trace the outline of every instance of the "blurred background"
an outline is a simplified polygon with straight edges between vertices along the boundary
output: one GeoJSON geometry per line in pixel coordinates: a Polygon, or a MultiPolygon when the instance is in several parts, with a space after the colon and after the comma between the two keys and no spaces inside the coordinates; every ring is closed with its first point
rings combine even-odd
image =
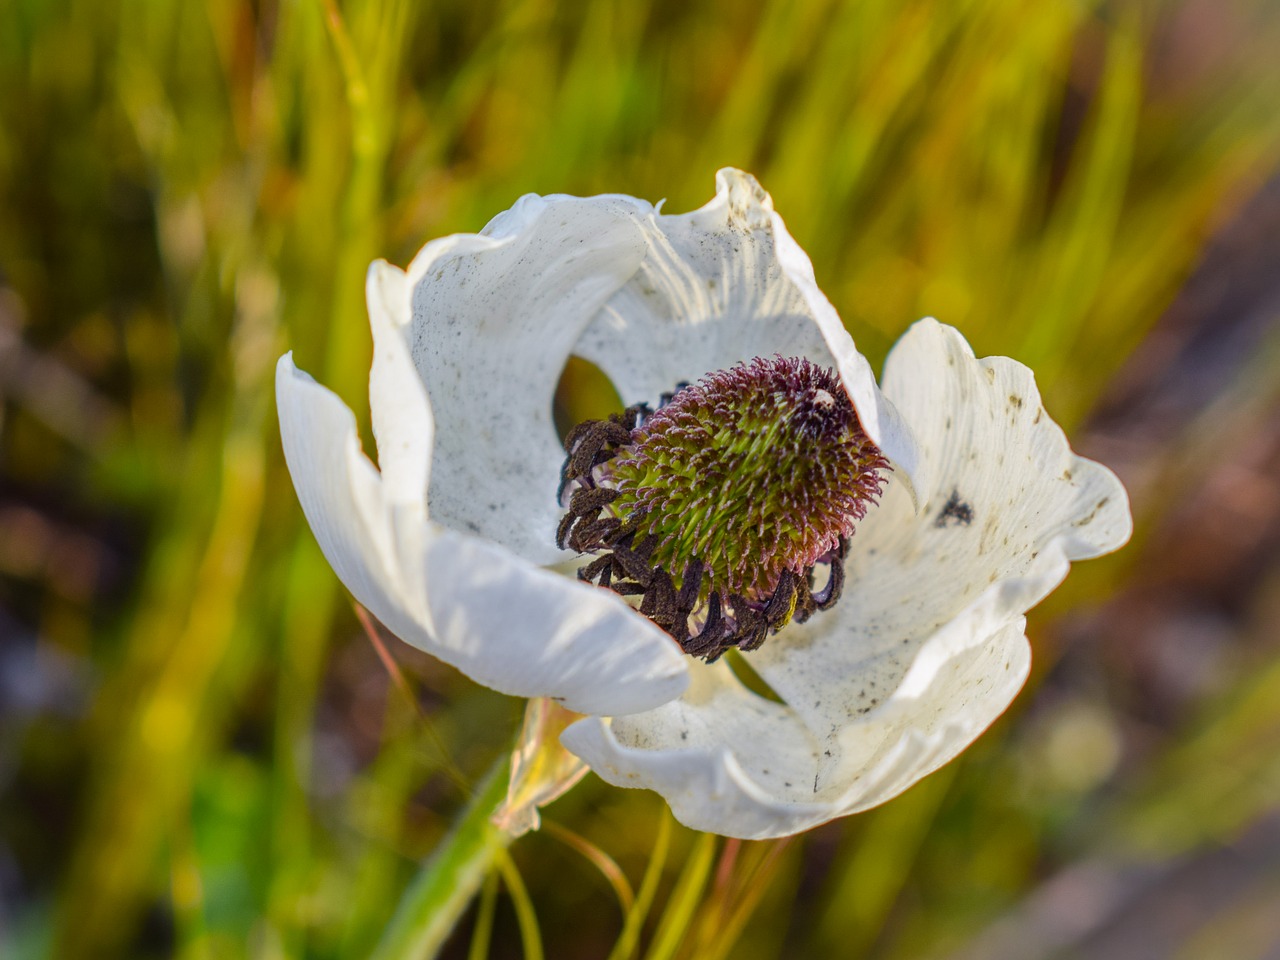
{"type": "MultiPolygon", "coordinates": [[[[1083,452],[1115,467],[1132,491],[1138,534],[1122,554],[1083,565],[1031,618],[1034,676],[1008,714],[962,757],[889,804],[782,844],[723,844],[674,827],[656,795],[610,789],[591,777],[545,812],[553,825],[511,848],[551,958],[603,958],[617,939],[627,898],[653,867],[643,956],[696,958],[1280,958],[1280,177],[1280,9],[1251,0],[767,0],[583,0],[0,0],[0,954],[7,958],[365,957],[415,871],[519,725],[521,706],[388,639],[406,684],[398,686],[307,530],[283,464],[272,399],[273,362],[284,349],[348,401],[366,426],[370,341],[362,297],[365,265],[379,255],[404,265],[427,238],[477,229],[524,192],[627,192],[686,211],[711,197],[716,167],[733,163],[759,175],[859,344],[876,365],[906,325],[926,313],[962,328],[980,354],[1010,354],[1035,368],[1048,406],[1083,452]],[[650,857],[656,838],[671,830],[665,859],[650,857]]],[[[508,886],[490,885],[493,958],[524,950],[508,886]]],[[[568,412],[602,402],[595,381],[575,367],[559,395],[568,412]]],[[[471,957],[473,910],[445,952],[471,957]]]]}

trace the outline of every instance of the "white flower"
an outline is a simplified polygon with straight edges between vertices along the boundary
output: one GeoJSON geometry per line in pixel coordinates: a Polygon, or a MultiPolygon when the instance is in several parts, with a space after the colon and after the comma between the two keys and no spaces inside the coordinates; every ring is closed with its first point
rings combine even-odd
{"type": "Polygon", "coordinates": [[[1132,528],[1124,489],[1106,467],[1073,456],[1061,431],[1044,412],[1030,370],[1006,358],[976,359],[960,334],[929,319],[916,324],[890,353],[881,389],[815,280],[811,266],[752,177],[722,170],[716,197],[699,211],[671,217],[632,197],[525,197],[476,236],[447,237],[426,246],[405,274],[379,262],[370,272],[369,299],[375,346],[370,401],[382,475],[360,454],[353,416],[338,399],[281,358],[277,388],[287,460],[309,520],[331,564],[356,597],[398,635],[503,692],[555,698],[589,717],[568,728],[561,740],[612,784],[656,789],[689,827],[748,838],[785,835],[885,801],[955,756],[1003,711],[1026,678],[1030,656],[1022,614],[1060,583],[1070,563],[1122,546],[1132,528]],[[837,606],[770,636],[749,662],[784,702],[767,701],[746,689],[725,662],[698,662],[613,593],[537,568],[569,560],[553,543],[562,511],[556,495],[563,455],[550,421],[551,392],[570,352],[599,364],[627,402],[653,401],[677,384],[755,357],[804,357],[837,371],[867,435],[894,467],[880,501],[858,525],[847,554],[845,594],[837,606]]]}

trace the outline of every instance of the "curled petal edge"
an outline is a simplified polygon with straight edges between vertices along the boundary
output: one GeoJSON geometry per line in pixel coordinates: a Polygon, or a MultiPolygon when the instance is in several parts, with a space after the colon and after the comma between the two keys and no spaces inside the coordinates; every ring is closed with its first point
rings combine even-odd
{"type": "MultiPolygon", "coordinates": [[[[894,345],[886,359],[880,388],[886,400],[897,413],[905,409],[911,417],[912,392],[923,371],[946,370],[943,357],[974,369],[985,370],[989,377],[1017,383],[1027,402],[1042,403],[1033,372],[1024,363],[1005,356],[976,357],[972,347],[958,329],[928,316],[914,323],[894,345]],[[926,356],[934,351],[939,357],[932,365],[926,356]]],[[[1105,493],[1105,500],[1081,517],[1074,518],[1060,536],[1065,557],[1072,562],[1104,555],[1122,547],[1132,536],[1133,524],[1127,491],[1114,472],[1104,465],[1074,453],[1062,428],[1050,417],[1041,424],[1038,418],[1034,426],[1049,437],[1045,445],[1062,458],[1062,466],[1089,488],[1105,493]]],[[[922,459],[917,466],[918,488],[922,499],[942,488],[934,473],[946,466],[937,455],[928,455],[929,431],[921,429],[913,438],[922,459]]]]}
{"type": "Polygon", "coordinates": [[[425,516],[435,425],[428,394],[414,365],[405,331],[411,319],[411,288],[406,273],[383,260],[372,263],[367,273],[366,292],[374,349],[369,388],[372,427],[376,442],[384,495],[389,502],[403,505],[406,510],[418,509],[425,516]]]}

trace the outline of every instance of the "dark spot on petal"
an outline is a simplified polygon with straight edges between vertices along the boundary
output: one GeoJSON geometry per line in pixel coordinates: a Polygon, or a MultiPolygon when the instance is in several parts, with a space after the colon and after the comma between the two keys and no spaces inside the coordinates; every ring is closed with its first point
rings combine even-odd
{"type": "Polygon", "coordinates": [[[953,490],[949,500],[936,519],[934,525],[939,528],[950,526],[968,526],[973,522],[974,514],[972,506],[960,498],[958,491],[953,490]]]}

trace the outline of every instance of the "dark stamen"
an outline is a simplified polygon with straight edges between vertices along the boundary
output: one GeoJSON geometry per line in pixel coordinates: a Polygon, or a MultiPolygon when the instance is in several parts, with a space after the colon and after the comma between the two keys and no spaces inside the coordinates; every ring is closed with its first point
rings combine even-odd
{"type": "Polygon", "coordinates": [[[583,422],[569,431],[558,496],[567,511],[555,532],[560,548],[600,555],[580,569],[578,577],[624,596],[639,596],[638,610],[666,630],[687,653],[713,662],[731,647],[752,651],[790,622],[802,623],[838,602],[844,583],[844,560],[854,523],[878,497],[888,464],[868,440],[837,377],[804,360],[755,360],[661,395],[658,411],[640,403],[604,420],[583,422]],[[815,592],[815,571],[827,566],[827,581],[815,592]],[[702,620],[702,628],[693,634],[690,624],[702,620]]]}

